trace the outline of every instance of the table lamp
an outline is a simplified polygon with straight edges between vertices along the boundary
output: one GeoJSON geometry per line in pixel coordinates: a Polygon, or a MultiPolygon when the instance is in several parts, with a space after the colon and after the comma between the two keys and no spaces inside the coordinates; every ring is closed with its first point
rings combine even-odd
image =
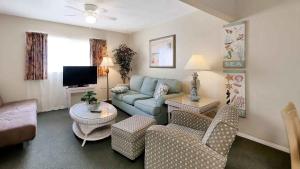
{"type": "Polygon", "coordinates": [[[207,63],[203,57],[204,56],[198,55],[192,55],[186,64],[184,68],[184,69],[189,70],[193,70],[195,71],[193,74],[193,79],[191,82],[191,86],[190,97],[191,101],[195,101],[195,102],[199,101],[200,97],[198,95],[198,88],[200,84],[200,82],[198,78],[198,74],[196,71],[205,71],[210,70],[210,66],[207,63]]]}
{"type": "Polygon", "coordinates": [[[105,71],[107,75],[107,102],[109,99],[109,82],[108,78],[109,72],[109,67],[115,66],[114,65],[114,64],[111,57],[103,57],[103,59],[100,65],[101,66],[105,68],[105,71]]]}

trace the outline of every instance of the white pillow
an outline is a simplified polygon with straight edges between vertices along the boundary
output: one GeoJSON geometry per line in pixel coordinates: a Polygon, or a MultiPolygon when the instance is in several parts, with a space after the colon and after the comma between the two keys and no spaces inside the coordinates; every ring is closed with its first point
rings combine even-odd
{"type": "Polygon", "coordinates": [[[168,85],[161,83],[157,86],[157,87],[154,93],[154,97],[155,99],[159,99],[159,97],[160,97],[167,94],[169,89],[168,85]]]}
{"type": "Polygon", "coordinates": [[[111,89],[111,92],[118,94],[125,93],[129,90],[128,86],[119,85],[111,89]]]}

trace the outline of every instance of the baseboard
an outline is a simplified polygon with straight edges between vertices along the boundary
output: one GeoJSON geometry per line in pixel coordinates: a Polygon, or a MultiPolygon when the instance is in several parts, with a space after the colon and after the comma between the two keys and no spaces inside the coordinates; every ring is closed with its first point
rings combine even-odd
{"type": "Polygon", "coordinates": [[[274,143],[261,139],[254,137],[250,135],[244,133],[238,132],[237,136],[238,135],[239,136],[253,141],[259,143],[273,148],[284,152],[289,153],[289,149],[288,148],[274,143]]]}
{"type": "Polygon", "coordinates": [[[38,110],[37,113],[39,114],[40,113],[52,111],[65,109],[69,108],[66,106],[60,106],[62,107],[55,107],[50,109],[42,110],[38,110]]]}

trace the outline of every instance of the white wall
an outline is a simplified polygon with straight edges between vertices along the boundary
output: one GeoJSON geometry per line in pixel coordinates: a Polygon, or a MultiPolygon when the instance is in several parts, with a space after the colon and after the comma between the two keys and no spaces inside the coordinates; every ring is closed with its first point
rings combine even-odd
{"type": "MultiPolygon", "coordinates": [[[[248,3],[239,3],[239,16],[248,16],[242,20],[247,21],[247,81],[246,85],[247,103],[247,118],[240,120],[240,132],[284,147],[288,147],[287,138],[281,116],[280,111],[288,101],[294,101],[300,109],[300,79],[298,78],[300,73],[300,50],[299,46],[300,42],[300,2],[291,0],[279,3],[274,1],[274,4],[264,4],[263,8],[255,8],[256,1],[244,1],[248,3]]],[[[184,81],[191,79],[190,72],[184,70],[183,68],[189,57],[194,53],[200,53],[204,55],[213,66],[214,72],[200,72],[201,87],[200,92],[202,96],[207,96],[220,99],[224,103],[223,91],[224,87],[223,75],[220,70],[222,69],[222,46],[223,40],[222,27],[226,22],[209,15],[202,12],[198,12],[191,15],[185,16],[171,22],[167,23],[135,33],[131,36],[131,42],[138,54],[135,60],[135,67],[134,69],[136,73],[159,77],[175,78],[184,81]],[[148,50],[149,40],[155,38],[172,34],[177,34],[177,64],[176,69],[149,69],[149,57],[148,50]]]]}
{"type": "Polygon", "coordinates": [[[192,71],[188,71],[184,70],[185,63],[186,63],[192,54],[200,54],[204,55],[214,71],[208,72],[199,72],[199,76],[201,83],[200,92],[202,97],[206,96],[219,99],[223,102],[224,80],[221,66],[222,68],[222,42],[223,38],[222,27],[227,22],[201,11],[198,11],[194,13],[180,18],[173,21],[134,33],[131,37],[131,44],[138,54],[134,61],[134,73],[157,77],[174,78],[184,82],[185,91],[188,92],[189,83],[192,78],[192,71]],[[149,40],[152,39],[173,34],[176,34],[176,69],[167,69],[149,68],[149,40]]]}
{"type": "MultiPolygon", "coordinates": [[[[25,59],[25,32],[30,31],[44,32],[50,35],[61,36],[81,39],[98,38],[107,40],[108,46],[108,52],[111,57],[112,49],[116,48],[122,42],[126,43],[128,40],[128,34],[125,34],[102,30],[85,28],[81,27],[35,20],[5,15],[0,15],[0,95],[3,97],[4,101],[13,101],[27,98],[26,85],[27,81],[24,81],[25,59]]],[[[98,79],[97,91],[100,99],[106,99],[106,77],[102,77],[98,79]]],[[[116,68],[110,71],[110,87],[122,82],[116,68]]]]}
{"type": "Polygon", "coordinates": [[[300,50],[299,46],[300,42],[300,1],[296,0],[288,0],[284,2],[273,1],[273,4],[268,4],[269,8],[260,9],[259,7],[255,7],[261,3],[254,1],[246,1],[239,4],[239,15],[244,16],[249,16],[241,20],[247,21],[247,68],[248,72],[247,75],[248,79],[247,88],[248,117],[241,120],[240,130],[251,135],[283,146],[288,147],[287,138],[285,130],[280,112],[288,101],[293,101],[300,109],[300,81],[299,77],[300,69],[300,50]]]}
{"type": "Polygon", "coordinates": [[[237,19],[237,15],[236,10],[237,3],[235,3],[239,0],[180,0],[197,8],[210,14],[223,19],[227,21],[232,21],[237,19]]]}

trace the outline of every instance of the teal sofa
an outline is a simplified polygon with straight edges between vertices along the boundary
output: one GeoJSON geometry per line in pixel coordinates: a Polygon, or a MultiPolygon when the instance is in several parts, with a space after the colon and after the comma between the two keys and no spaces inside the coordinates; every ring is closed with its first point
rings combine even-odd
{"type": "Polygon", "coordinates": [[[145,76],[135,75],[131,77],[129,85],[130,90],[125,93],[120,94],[112,93],[112,104],[131,115],[142,115],[154,118],[158,124],[166,124],[168,118],[167,111],[167,107],[165,104],[165,100],[170,98],[177,97],[182,95],[182,84],[180,81],[173,79],[162,79],[145,76]],[[164,83],[164,84],[168,85],[169,89],[168,94],[160,97],[159,99],[152,98],[156,88],[160,83],[164,83]]]}

